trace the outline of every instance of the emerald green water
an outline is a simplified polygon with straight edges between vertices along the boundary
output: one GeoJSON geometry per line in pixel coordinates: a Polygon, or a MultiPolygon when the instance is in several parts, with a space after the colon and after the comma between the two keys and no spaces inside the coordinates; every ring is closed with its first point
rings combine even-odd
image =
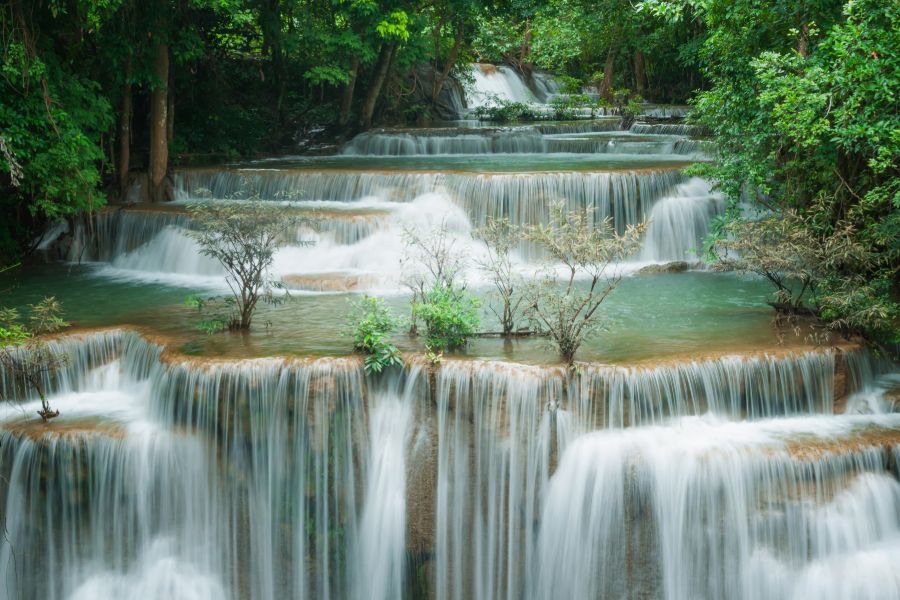
{"type": "MultiPolygon", "coordinates": [[[[253,330],[248,334],[221,334],[210,336],[196,330],[199,312],[184,305],[184,298],[196,290],[159,284],[119,281],[97,275],[95,267],[52,264],[0,276],[3,305],[22,308],[52,294],[62,301],[67,319],[77,327],[136,326],[149,333],[172,338],[172,345],[186,353],[217,357],[251,357],[277,355],[347,355],[351,350],[351,340],[345,336],[347,314],[354,294],[294,294],[278,307],[262,305],[257,314],[253,330]]],[[[763,281],[733,274],[691,272],[672,274],[639,275],[625,279],[601,308],[607,329],[587,342],[578,355],[582,361],[630,362],[774,348],[779,344],[770,309],[765,303],[770,290],[763,281]]],[[[507,342],[494,338],[474,339],[464,354],[469,357],[506,359],[530,363],[554,362],[555,358],[545,339],[530,338],[507,342]]],[[[387,301],[398,316],[408,315],[408,303],[404,296],[392,296],[387,301]]],[[[406,351],[421,351],[420,343],[401,334],[395,340],[406,351]]],[[[496,331],[496,325],[485,307],[482,329],[496,331]]],[[[805,339],[789,334],[786,344],[803,344],[805,339]]],[[[485,303],[491,301],[486,289],[478,291],[485,303]]]]}

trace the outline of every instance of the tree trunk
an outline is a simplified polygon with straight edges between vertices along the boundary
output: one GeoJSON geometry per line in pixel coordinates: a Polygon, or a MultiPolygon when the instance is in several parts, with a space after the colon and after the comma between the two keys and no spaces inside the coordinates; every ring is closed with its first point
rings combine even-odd
{"type": "Polygon", "coordinates": [[[174,88],[174,78],[171,68],[169,71],[169,77],[166,94],[167,94],[166,115],[166,137],[168,147],[171,147],[174,139],[174,119],[175,115],[174,88]]]}
{"type": "Polygon", "coordinates": [[[349,79],[344,89],[339,116],[338,122],[341,127],[345,127],[350,122],[354,92],[360,65],[359,58],[355,56],[351,58],[349,79]]]}
{"type": "Polygon", "coordinates": [[[148,176],[149,182],[149,196],[151,202],[165,201],[165,181],[168,164],[168,101],[167,97],[169,74],[169,65],[168,44],[160,39],[156,41],[154,65],[153,72],[158,83],[151,93],[150,102],[150,146],[148,176]]]}
{"type": "Polygon", "coordinates": [[[371,127],[375,107],[388,73],[397,46],[395,42],[390,42],[383,45],[380,51],[373,80],[362,108],[360,123],[362,127],[367,129],[371,127]]]}
{"type": "Polygon", "coordinates": [[[645,93],[646,74],[645,59],[644,53],[641,50],[637,50],[634,55],[634,67],[635,89],[636,93],[643,98],[645,93]]]}
{"type": "Polygon", "coordinates": [[[799,27],[799,31],[797,49],[798,53],[804,58],[808,56],[809,36],[809,29],[808,24],[804,23],[799,27]]]}
{"type": "Polygon", "coordinates": [[[525,76],[530,78],[532,70],[530,60],[533,36],[530,18],[525,21],[525,28],[523,36],[523,42],[520,47],[517,59],[517,68],[525,76]]]}
{"type": "Polygon", "coordinates": [[[119,197],[123,201],[127,195],[129,179],[131,132],[131,124],[133,112],[133,106],[131,77],[132,61],[130,54],[126,60],[124,76],[125,81],[122,87],[122,94],[119,118],[118,134],[119,138],[118,174],[119,197]]]}
{"type": "Polygon", "coordinates": [[[609,48],[603,72],[603,79],[600,86],[599,91],[600,96],[608,101],[612,101],[612,97],[614,70],[616,55],[615,44],[609,48]]]}
{"type": "Polygon", "coordinates": [[[285,123],[285,114],[283,108],[286,83],[286,79],[282,32],[281,0],[267,0],[264,4],[260,16],[260,27],[263,33],[264,41],[270,52],[272,66],[277,96],[276,109],[280,123],[285,123]]]}
{"type": "Polygon", "coordinates": [[[434,82],[431,99],[432,99],[432,104],[436,103],[446,81],[457,59],[462,43],[464,35],[464,30],[462,25],[460,24],[457,29],[456,35],[453,46],[450,52],[442,70],[434,82]]]}

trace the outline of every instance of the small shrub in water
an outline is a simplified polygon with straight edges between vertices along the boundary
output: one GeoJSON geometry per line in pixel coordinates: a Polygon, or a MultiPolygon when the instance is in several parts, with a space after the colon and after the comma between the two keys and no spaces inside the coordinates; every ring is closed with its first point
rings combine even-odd
{"type": "Polygon", "coordinates": [[[390,337],[395,331],[397,327],[397,322],[382,299],[365,295],[354,306],[349,319],[354,341],[354,349],[366,354],[364,366],[367,373],[381,373],[384,369],[402,364],[402,359],[399,349],[390,341],[390,337]]]}
{"type": "Polygon", "coordinates": [[[435,285],[415,308],[416,316],[422,319],[426,327],[426,347],[430,353],[463,348],[471,337],[477,333],[480,322],[478,312],[480,303],[463,289],[454,286],[450,287],[435,285]]]}

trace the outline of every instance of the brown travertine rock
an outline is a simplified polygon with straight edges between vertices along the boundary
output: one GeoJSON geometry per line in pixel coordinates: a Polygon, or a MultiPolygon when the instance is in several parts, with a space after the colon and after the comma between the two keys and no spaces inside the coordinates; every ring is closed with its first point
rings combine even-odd
{"type": "Polygon", "coordinates": [[[434,546],[435,494],[437,486],[437,455],[438,439],[436,423],[431,410],[421,411],[427,416],[419,422],[412,433],[411,446],[407,468],[407,551],[421,560],[429,557],[433,554],[434,546]]]}
{"type": "Polygon", "coordinates": [[[846,366],[844,358],[844,350],[836,347],[834,356],[835,362],[834,391],[834,411],[837,415],[846,411],[847,397],[847,379],[846,366]]]}
{"type": "Polygon", "coordinates": [[[312,275],[287,275],[282,278],[282,282],[289,288],[309,291],[332,292],[347,292],[372,287],[376,282],[375,277],[364,275],[351,275],[336,273],[323,273],[312,275]]]}

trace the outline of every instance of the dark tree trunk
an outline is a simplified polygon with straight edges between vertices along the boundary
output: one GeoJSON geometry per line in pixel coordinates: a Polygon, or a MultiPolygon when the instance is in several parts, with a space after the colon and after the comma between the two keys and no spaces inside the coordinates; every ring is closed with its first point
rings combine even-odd
{"type": "Polygon", "coordinates": [[[432,93],[432,104],[436,103],[446,81],[457,59],[463,41],[464,33],[464,27],[460,24],[457,29],[454,44],[443,67],[434,82],[432,93]]]}
{"type": "Polygon", "coordinates": [[[171,67],[169,70],[169,78],[166,93],[166,137],[168,147],[171,147],[174,139],[175,98],[174,97],[174,77],[171,67]]]}
{"type": "Polygon", "coordinates": [[[646,75],[645,57],[643,52],[641,50],[637,50],[634,55],[634,68],[635,92],[643,98],[645,93],[646,75]]]}
{"type": "Polygon", "coordinates": [[[358,75],[360,63],[358,57],[351,58],[349,79],[344,89],[339,116],[338,122],[341,127],[345,127],[349,123],[351,118],[352,106],[356,83],[358,75]]]}
{"type": "Polygon", "coordinates": [[[128,191],[130,160],[131,134],[131,126],[133,110],[132,88],[131,79],[132,60],[130,54],[126,60],[124,76],[125,81],[122,87],[122,94],[118,128],[119,146],[118,166],[117,173],[120,200],[125,200],[128,191]]]}
{"type": "Polygon", "coordinates": [[[803,57],[807,57],[808,53],[809,39],[809,29],[808,24],[804,23],[800,26],[799,31],[797,49],[798,53],[803,57]]]}
{"type": "Polygon", "coordinates": [[[529,18],[526,22],[525,30],[523,38],[523,43],[520,50],[519,63],[519,69],[522,74],[530,77],[532,69],[531,68],[530,58],[533,35],[530,19],[529,18]]]}
{"type": "Polygon", "coordinates": [[[600,85],[599,92],[600,96],[608,101],[612,101],[612,97],[614,70],[616,55],[615,44],[609,48],[603,72],[603,78],[600,85]]]}
{"type": "Polygon", "coordinates": [[[166,200],[165,180],[168,166],[168,104],[169,56],[168,44],[160,39],[156,41],[153,73],[158,83],[151,93],[150,102],[150,146],[148,171],[149,187],[149,198],[152,203],[166,200]]]}
{"type": "Polygon", "coordinates": [[[360,120],[362,127],[367,129],[371,127],[375,108],[388,73],[397,47],[396,43],[392,42],[383,45],[379,54],[374,77],[362,108],[360,120]]]}
{"type": "Polygon", "coordinates": [[[263,9],[260,16],[260,26],[267,46],[270,53],[272,67],[277,97],[276,102],[276,109],[281,123],[285,123],[284,100],[286,81],[286,74],[282,35],[282,16],[280,0],[266,0],[263,4],[263,9]]]}

